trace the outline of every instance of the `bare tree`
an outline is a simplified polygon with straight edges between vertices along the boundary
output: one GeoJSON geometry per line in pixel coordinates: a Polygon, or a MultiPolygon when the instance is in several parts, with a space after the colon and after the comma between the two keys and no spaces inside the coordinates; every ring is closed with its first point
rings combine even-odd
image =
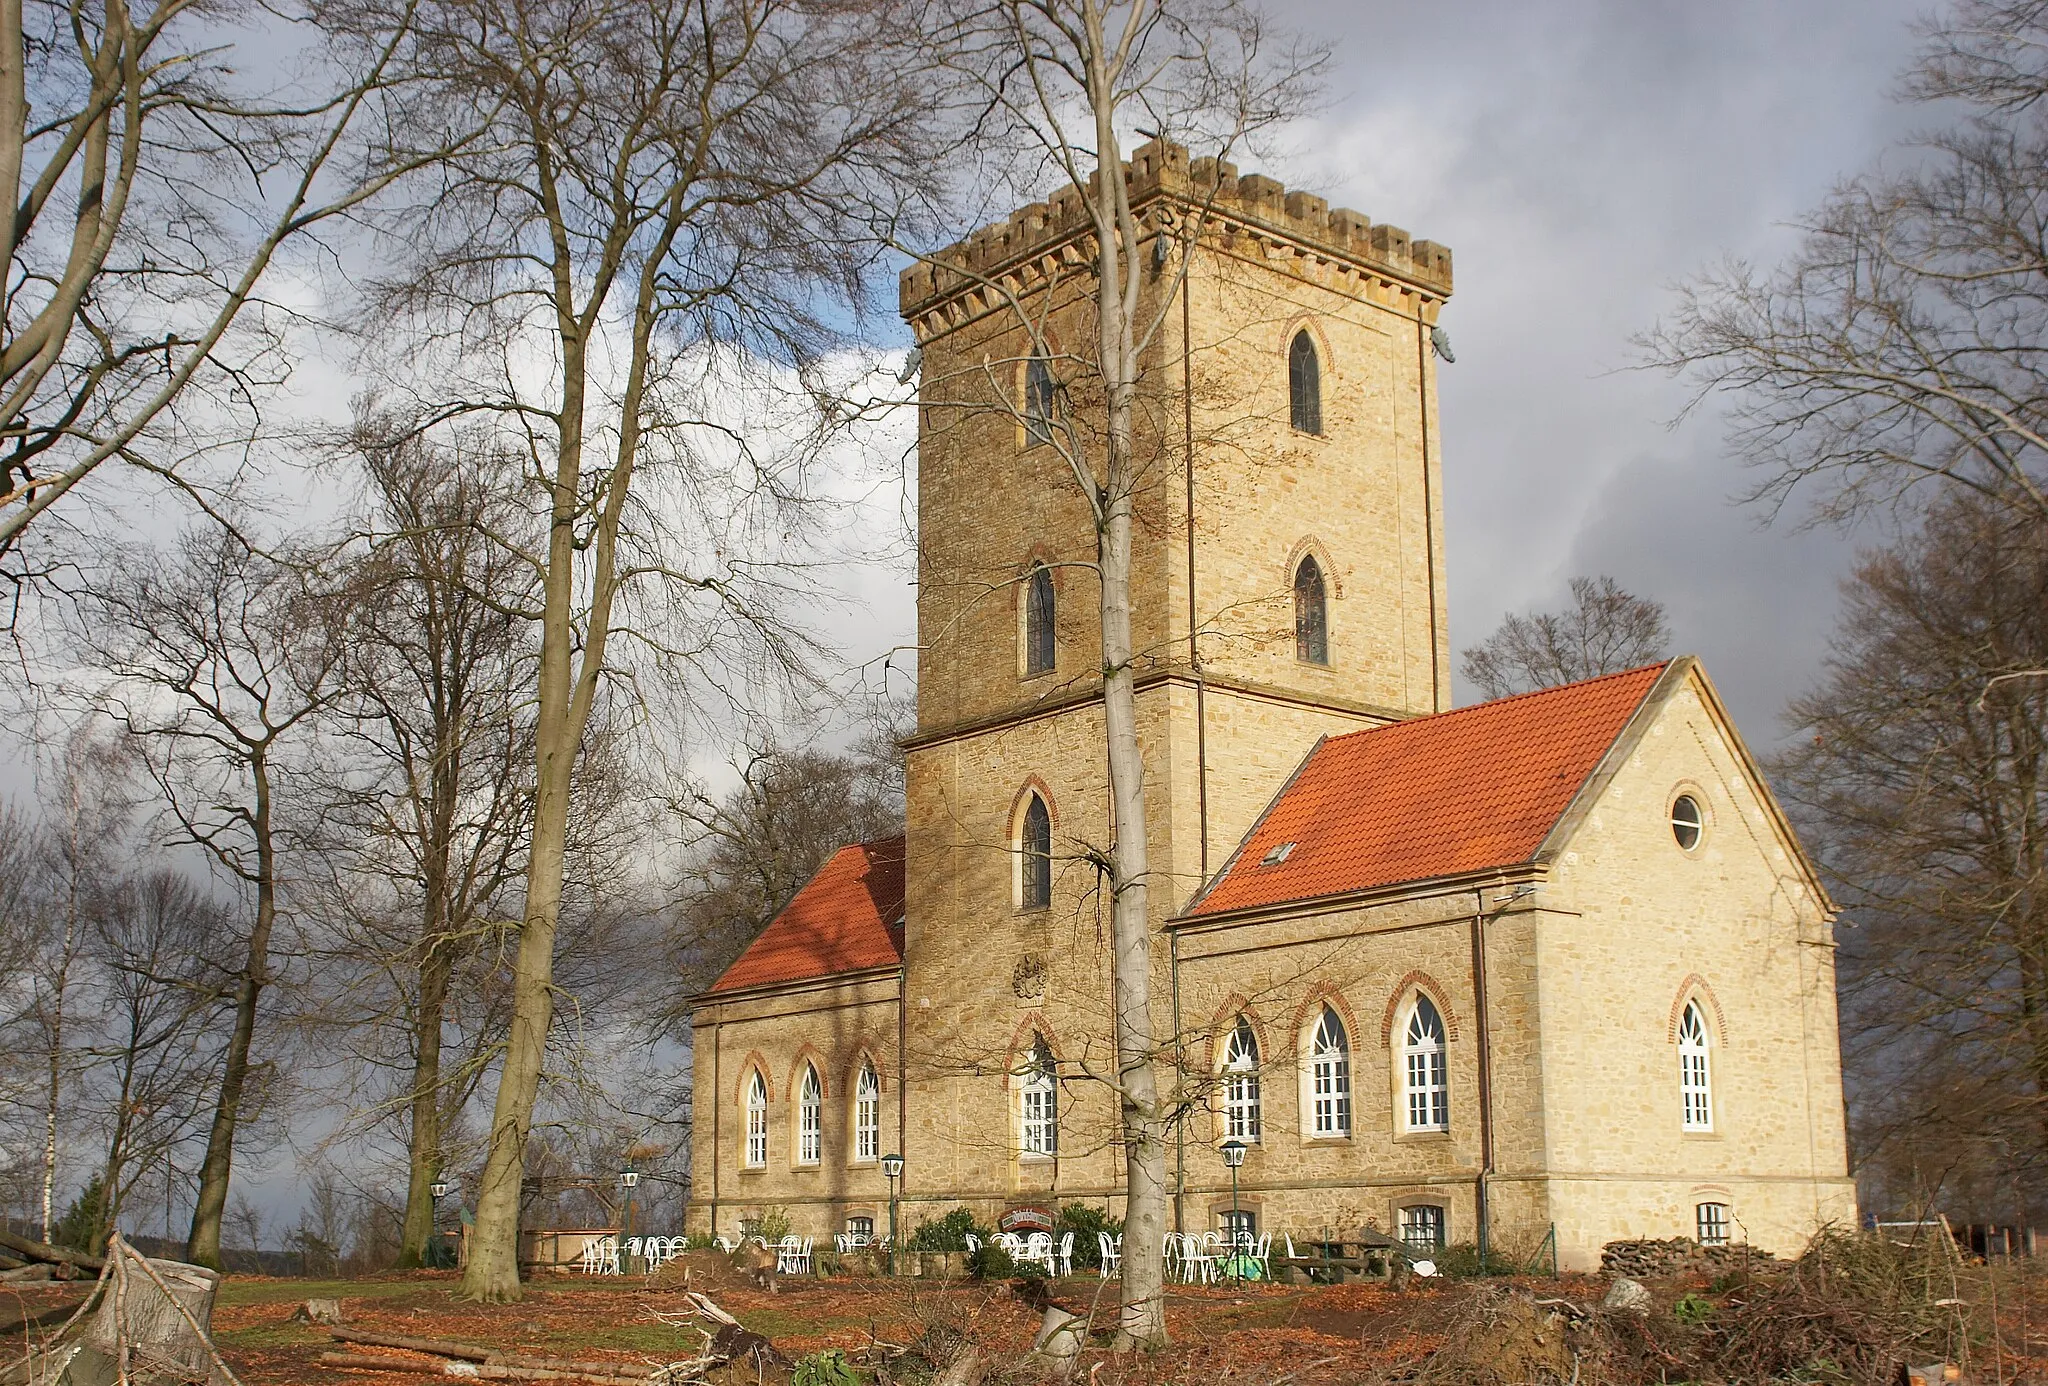
{"type": "Polygon", "coordinates": [[[1487,640],[1462,652],[1462,673],[1489,700],[1637,667],[1667,657],[1671,638],[1661,603],[1627,593],[1610,576],[1572,578],[1570,585],[1574,606],[1562,613],[1510,614],[1487,640]]]}
{"type": "Polygon", "coordinates": [[[2048,681],[2029,672],[2048,665],[2048,530],[1987,497],[1956,491],[1898,546],[1868,555],[1845,590],[1846,606],[1821,683],[1791,706],[1797,737],[1774,765],[1774,778],[1815,845],[1854,926],[1842,931],[1840,969],[1853,1139],[1859,1165],[1886,1171],[1894,1188],[1914,1184],[1913,1167],[1935,1175],[1954,1165],[2027,1177],[2036,1190],[2048,1162],[2048,681]]]}
{"type": "Polygon", "coordinates": [[[90,1108],[100,1124],[102,1141],[100,1225],[91,1232],[88,1250],[102,1250],[133,1189],[165,1155],[203,1124],[222,1056],[217,1032],[233,985],[231,967],[222,967],[220,954],[237,933],[229,910],[177,873],[160,867],[113,885],[95,884],[89,954],[99,1011],[81,1048],[84,1068],[80,1106],[90,1108]]]}
{"type": "Polygon", "coordinates": [[[1762,473],[1753,495],[1778,507],[1802,484],[1813,485],[1822,515],[1839,517],[1899,499],[1922,481],[1964,487],[2039,521],[2048,520],[2048,364],[2040,350],[2048,319],[2048,68],[2048,14],[2030,0],[1961,0],[1926,30],[1926,43],[1903,88],[1916,101],[1959,101],[1968,117],[1924,137],[1900,167],[1851,179],[1805,220],[1800,248],[1773,271],[1733,262],[1687,286],[1672,317],[1641,342],[1649,361],[1689,376],[1703,397],[1725,393],[1734,405],[1733,440],[1762,473]]]}
{"type": "Polygon", "coordinates": [[[284,372],[279,334],[288,316],[260,296],[287,246],[351,211],[407,169],[357,158],[351,132],[376,111],[387,48],[345,55],[325,48],[302,7],[172,0],[71,5],[46,0],[0,4],[0,204],[12,209],[10,233],[0,240],[5,296],[0,322],[0,554],[16,549],[27,530],[111,458],[176,480],[180,464],[165,457],[192,454],[192,431],[167,448],[151,432],[189,389],[206,397],[206,416],[185,422],[208,432],[232,418],[253,427],[252,399],[284,372]],[[295,90],[270,90],[278,43],[312,34],[295,90]]]}
{"type": "MultiPolygon", "coordinates": [[[[986,296],[1009,310],[1036,357],[1060,373],[1050,418],[1030,425],[1055,448],[1094,525],[1098,595],[1111,839],[1094,850],[1112,908],[1115,1072],[1125,1162],[1126,1248],[1121,1285],[1121,1336],[1129,1344],[1165,1341],[1163,1239],[1169,1210],[1167,1160],[1178,1096],[1163,1091],[1158,1067],[1173,1046],[1156,1033],[1152,987],[1151,857],[1136,706],[1131,581],[1136,512],[1141,493],[1158,479],[1133,425],[1147,357],[1174,309],[1173,292],[1150,293],[1141,256],[1174,233],[1141,223],[1133,213],[1122,148],[1134,130],[1226,157],[1250,137],[1304,109],[1323,51],[1274,33],[1253,0],[968,0],[942,39],[943,50],[977,116],[976,136],[1019,152],[1006,184],[1044,196],[1048,184],[1076,195],[1093,227],[1076,293],[1088,321],[1059,341],[1049,330],[1050,293],[1025,299],[1001,283],[985,285],[986,296]]],[[[1031,404],[997,381],[994,405],[1024,421],[1031,404]]],[[[1185,244],[1201,234],[1201,207],[1174,230],[1185,244]]],[[[1188,263],[1185,256],[1166,286],[1177,287],[1188,263]]]]}
{"type": "MultiPolygon", "coordinates": [[[[538,601],[519,610],[539,623],[532,824],[514,997],[463,1292],[486,1301],[516,1299],[520,1175],[554,1007],[553,975],[573,779],[619,632],[673,670],[717,659],[756,666],[725,686],[772,682],[799,652],[769,611],[771,549],[804,479],[792,455],[753,452],[745,428],[711,413],[705,381],[786,379],[806,391],[820,383],[813,362],[835,336],[827,305],[861,302],[877,253],[863,219],[884,192],[928,170],[910,154],[925,89],[882,50],[905,23],[892,0],[825,8],[771,0],[601,0],[594,4],[427,0],[417,10],[404,71],[417,102],[393,130],[474,132],[395,240],[400,265],[375,302],[381,318],[447,350],[459,385],[413,384],[425,420],[465,411],[490,417],[523,452],[522,496],[543,537],[514,549],[534,575],[538,601]]],[[[337,1],[325,15],[385,44],[386,7],[337,1]]],[[[820,413],[806,425],[816,433],[837,423],[820,413]]]]}
{"type": "Polygon", "coordinates": [[[444,1071],[444,1030],[461,969],[496,936],[524,867],[530,814],[531,721],[521,710],[533,681],[532,627],[515,613],[531,596],[532,570],[499,541],[519,524],[503,497],[516,482],[516,460],[460,445],[444,450],[413,436],[386,443],[366,421],[356,449],[370,489],[352,630],[339,705],[346,756],[323,799],[318,850],[331,872],[335,912],[350,922],[342,950],[377,965],[346,968],[358,981],[344,993],[345,1026],[364,1040],[365,1016],[386,1013],[365,991],[388,993],[406,1022],[408,1187],[397,1263],[422,1265],[433,1233],[431,1184],[443,1173],[445,1113],[467,1097],[482,1068],[476,1054],[444,1071]]]}
{"type": "Polygon", "coordinates": [[[183,534],[168,553],[131,551],[81,603],[71,632],[74,645],[108,680],[98,704],[135,738],[176,836],[197,846],[253,897],[242,956],[235,968],[234,1013],[187,1246],[187,1260],[218,1269],[220,1232],[262,993],[269,982],[280,878],[277,790],[280,745],[330,701],[344,644],[345,605],[332,593],[318,591],[307,576],[314,564],[257,555],[224,529],[183,534]]]}
{"type": "Polygon", "coordinates": [[[901,835],[904,825],[901,759],[893,742],[877,736],[850,755],[812,748],[792,750],[757,749],[740,768],[739,784],[715,798],[699,785],[671,802],[692,855],[682,883],[678,926],[670,934],[674,974],[681,980],[677,995],[685,999],[705,989],[839,847],[901,835]]]}

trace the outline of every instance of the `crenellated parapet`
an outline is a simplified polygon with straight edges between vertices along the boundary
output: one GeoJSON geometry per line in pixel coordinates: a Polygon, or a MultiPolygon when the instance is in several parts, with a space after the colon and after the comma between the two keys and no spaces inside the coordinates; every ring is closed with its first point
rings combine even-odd
{"type": "MultiPolygon", "coordinates": [[[[1215,158],[1192,159],[1182,145],[1154,140],[1136,148],[1123,169],[1141,236],[1182,235],[1195,223],[1205,239],[1268,257],[1288,253],[1343,273],[1375,277],[1440,301],[1452,292],[1452,251],[1392,225],[1376,225],[1354,209],[1330,209],[1326,200],[1259,174],[1240,175],[1235,165],[1215,158]]],[[[1091,262],[1094,228],[1079,190],[1069,185],[1044,202],[1030,204],[903,271],[900,284],[900,312],[926,337],[1056,275],[1085,271],[1091,262]]]]}

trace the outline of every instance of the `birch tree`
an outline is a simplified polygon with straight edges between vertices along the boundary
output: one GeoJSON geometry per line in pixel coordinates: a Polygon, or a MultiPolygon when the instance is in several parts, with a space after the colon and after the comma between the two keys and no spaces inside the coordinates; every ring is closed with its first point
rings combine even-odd
{"type": "MultiPolygon", "coordinates": [[[[1187,257],[1182,256],[1163,292],[1148,294],[1143,260],[1158,229],[1139,226],[1123,174],[1125,144],[1141,133],[1222,157],[1305,108],[1323,52],[1273,32],[1251,0],[968,0],[943,35],[943,52],[977,118],[974,137],[1015,155],[1001,189],[1041,197],[1062,186],[1077,194],[1093,228],[1084,252],[1089,280],[1077,289],[1090,320],[1082,340],[1049,334],[1045,301],[1020,299],[998,284],[985,286],[1011,310],[1034,355],[1061,374],[1047,435],[1094,523],[1111,842],[1095,861],[1111,904],[1116,1093],[1120,1104],[1126,1204],[1120,1334],[1127,1344],[1150,1345],[1165,1341],[1163,1240],[1169,1205],[1168,1155],[1180,1098],[1159,1072],[1173,1042],[1159,1033],[1153,989],[1154,942],[1144,768],[1136,718],[1131,576],[1136,506],[1154,454],[1138,446],[1134,420],[1148,355],[1167,326],[1187,257]]],[[[997,406],[1025,419],[1025,403],[998,384],[997,406]]],[[[1198,214],[1178,230],[1184,245],[1201,230],[1198,214]]]]}
{"type": "MultiPolygon", "coordinates": [[[[394,223],[396,272],[379,283],[373,313],[450,361],[447,378],[409,382],[423,424],[453,416],[488,417],[521,451],[520,493],[542,536],[514,549],[533,576],[536,599],[518,610],[538,625],[532,823],[509,1033],[503,1051],[463,1293],[489,1302],[516,1299],[520,1179],[554,1013],[554,971],[574,775],[607,674],[632,652],[673,671],[723,662],[729,689],[771,682],[802,654],[770,610],[772,562],[804,486],[801,447],[764,453],[750,446],[737,400],[721,415],[712,384],[784,378],[802,395],[818,383],[814,362],[838,337],[833,311],[860,310],[877,256],[871,218],[893,219],[890,191],[926,174],[913,152],[922,93],[891,44],[911,37],[893,0],[824,8],[780,0],[422,1],[403,55],[411,112],[393,131],[460,132],[427,202],[394,223]]],[[[387,42],[383,7],[335,3],[322,12],[376,48],[387,42]]],[[[792,426],[816,439],[836,422],[823,412],[792,426]]],[[[400,145],[390,161],[408,163],[425,152],[400,145]]]]}

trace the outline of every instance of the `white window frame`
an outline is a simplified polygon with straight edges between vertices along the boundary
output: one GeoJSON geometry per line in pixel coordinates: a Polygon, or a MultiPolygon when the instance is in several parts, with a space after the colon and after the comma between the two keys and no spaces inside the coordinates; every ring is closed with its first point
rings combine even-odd
{"type": "Polygon", "coordinates": [[[1252,1144],[1261,1143],[1262,1110],[1257,1039],[1247,1017],[1240,1015],[1226,1039],[1223,1064],[1224,1084],[1224,1125],[1226,1138],[1252,1144]]]}
{"type": "Polygon", "coordinates": [[[1403,1111],[1404,1130],[1415,1133],[1445,1132],[1449,1131],[1448,1062],[1445,1025],[1439,1008],[1427,997],[1418,992],[1409,1005],[1403,1032],[1403,1111]]]}
{"type": "Polygon", "coordinates": [[[761,1169],[766,1168],[768,1156],[768,1102],[766,1081],[760,1070],[755,1069],[749,1081],[745,1101],[745,1129],[744,1168],[761,1169]]]}
{"type": "Polygon", "coordinates": [[[880,1094],[878,1073],[871,1062],[863,1061],[856,1079],[854,1116],[855,1138],[854,1158],[858,1162],[872,1162],[879,1158],[880,1094]]]}
{"type": "Polygon", "coordinates": [[[1352,1133],[1352,1096],[1348,1032],[1333,1007],[1325,1004],[1321,1009],[1311,1035],[1306,1094],[1311,1114],[1310,1135],[1316,1139],[1347,1139],[1352,1133]]]}
{"type": "Polygon", "coordinates": [[[1698,1000],[1689,1000],[1681,1017],[1678,1040],[1681,1085],[1682,1127],[1685,1131],[1710,1132],[1714,1130],[1710,1037],[1698,1000]]]}
{"type": "Polygon", "coordinates": [[[1024,1068],[1018,1076],[1019,1102],[1019,1150],[1024,1157],[1053,1159],[1057,1154],[1058,1101],[1056,1063],[1041,1039],[1027,1054],[1024,1068]]]}
{"type": "Polygon", "coordinates": [[[1448,1224],[1447,1211],[1443,1204],[1420,1203],[1405,1206],[1400,1209],[1400,1234],[1403,1245],[1411,1251],[1438,1251],[1448,1244],[1448,1224]]]}
{"type": "Polygon", "coordinates": [[[1729,1244],[1729,1228],[1732,1223],[1731,1209],[1727,1203],[1716,1200],[1703,1200],[1695,1206],[1695,1228],[1696,1240],[1704,1246],[1729,1244]]]}
{"type": "Polygon", "coordinates": [[[815,1065],[807,1063],[799,1082],[799,1096],[797,1106],[797,1164],[807,1166],[820,1164],[822,1157],[822,1117],[823,1101],[822,1084],[815,1065]]]}

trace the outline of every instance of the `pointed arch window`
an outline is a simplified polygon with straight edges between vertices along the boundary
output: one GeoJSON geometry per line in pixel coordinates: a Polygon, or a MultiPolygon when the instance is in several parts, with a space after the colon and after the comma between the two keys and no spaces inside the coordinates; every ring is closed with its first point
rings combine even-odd
{"type": "Polygon", "coordinates": [[[1019,844],[1021,874],[1020,885],[1020,907],[1027,910],[1050,908],[1052,877],[1051,864],[1051,827],[1049,811],[1043,799],[1034,792],[1029,797],[1020,825],[1019,844]]]}
{"type": "Polygon", "coordinates": [[[745,1097],[745,1167],[758,1169],[766,1167],[768,1151],[768,1103],[766,1081],[757,1069],[750,1077],[745,1097]]]}
{"type": "Polygon", "coordinates": [[[800,1084],[797,1114],[797,1137],[798,1163],[807,1165],[819,1163],[822,1153],[822,1086],[815,1066],[806,1063],[800,1084]]]}
{"type": "Polygon", "coordinates": [[[1698,1002],[1691,1001],[1686,1004],[1679,1028],[1679,1048],[1683,1113],[1683,1129],[1699,1131],[1713,1130],[1710,1060],[1708,1032],[1698,1002]]]}
{"type": "Polygon", "coordinates": [[[1024,632],[1025,654],[1025,672],[1027,677],[1050,672],[1054,669],[1056,658],[1055,630],[1056,594],[1050,568],[1042,562],[1033,562],[1026,580],[1024,632]]]}
{"type": "Polygon", "coordinates": [[[1312,1135],[1319,1137],[1347,1137],[1351,1130],[1350,1078],[1348,1037],[1341,1020],[1333,1009],[1326,1005],[1320,1015],[1311,1042],[1311,1069],[1312,1135]]]}
{"type": "Polygon", "coordinates": [[[1240,1015],[1226,1043],[1223,1066],[1226,1134],[1228,1138],[1257,1144],[1261,1138],[1262,1118],[1259,1067],[1260,1061],[1257,1039],[1248,1017],[1240,1015]]]}
{"type": "Polygon", "coordinates": [[[1297,661],[1325,666],[1329,664],[1327,611],[1325,577],[1314,555],[1305,555],[1294,573],[1293,586],[1297,661]]]}
{"type": "Polygon", "coordinates": [[[1020,1077],[1020,1148],[1024,1154],[1050,1157],[1057,1153],[1057,1109],[1058,1103],[1057,1064],[1043,1036],[1034,1039],[1020,1077]]]}
{"type": "Polygon", "coordinates": [[[1302,432],[1319,435],[1323,432],[1322,424],[1319,359],[1313,337],[1306,328],[1297,332],[1290,345],[1288,356],[1290,394],[1290,421],[1293,428],[1302,432]]]}
{"type": "Polygon", "coordinates": [[[1409,1131],[1444,1131],[1448,1129],[1448,1095],[1445,1029],[1438,1010],[1427,996],[1418,995],[1412,1008],[1404,1036],[1404,1076],[1406,1124],[1409,1131]]]}
{"type": "Polygon", "coordinates": [[[872,1161],[879,1158],[880,1094],[878,1076],[872,1064],[864,1060],[856,1081],[854,1112],[855,1144],[855,1160],[872,1161]]]}
{"type": "Polygon", "coordinates": [[[1051,442],[1053,435],[1054,401],[1054,383],[1049,364],[1043,357],[1034,356],[1027,361],[1025,383],[1024,418],[1027,441],[1032,444],[1051,442]]]}

